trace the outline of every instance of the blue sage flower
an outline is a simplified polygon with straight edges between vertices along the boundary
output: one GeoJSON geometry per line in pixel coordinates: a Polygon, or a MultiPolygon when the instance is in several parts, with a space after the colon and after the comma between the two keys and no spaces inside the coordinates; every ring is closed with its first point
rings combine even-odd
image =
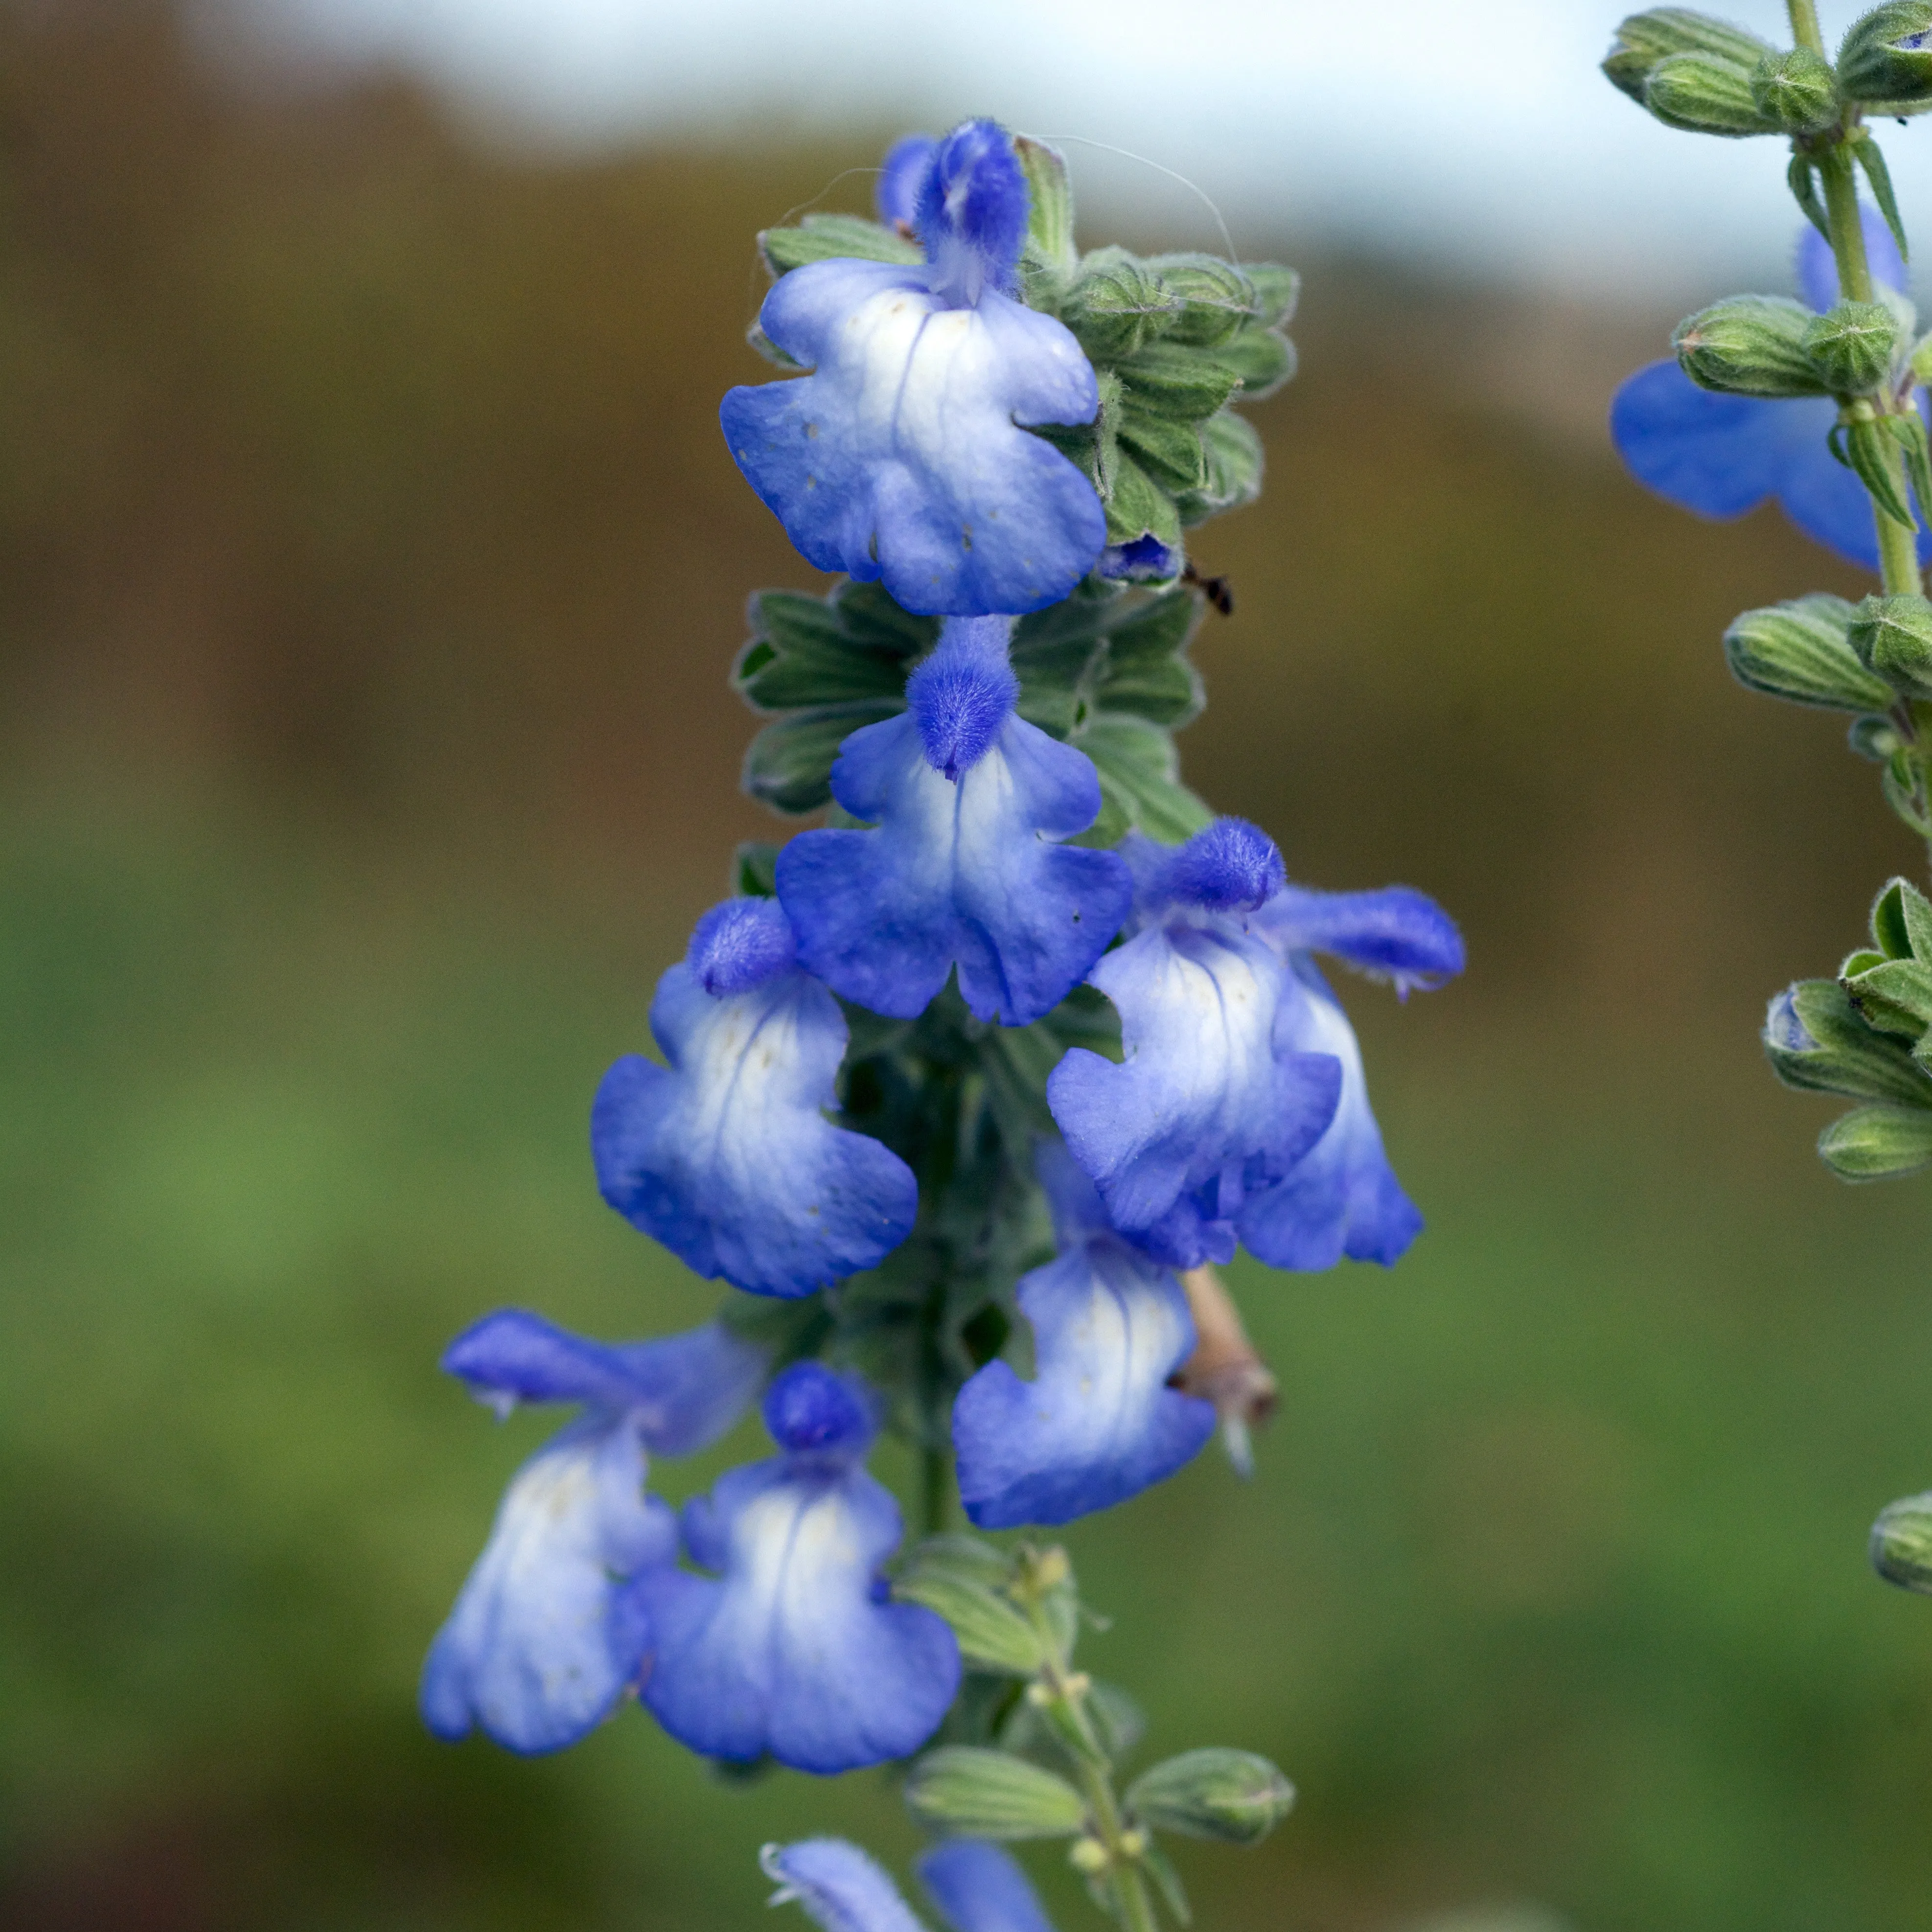
{"type": "MultiPolygon", "coordinates": [[[[1612,440],[1634,476],[1668,501],[1714,520],[1732,520],[1773,497],[1799,530],[1848,560],[1876,572],[1879,560],[1870,500],[1856,474],[1832,455],[1827,440],[1838,419],[1838,404],[1829,398],[1772,399],[1713,392],[1697,386],[1672,358],[1651,364],[1626,380],[1613,398],[1610,422],[1612,440]]],[[[1822,313],[1838,300],[1835,269],[1828,244],[1808,225],[1798,245],[1797,270],[1802,295],[1810,306],[1822,313]]],[[[1868,208],[1862,211],[1867,251],[1874,281],[1902,292],[1907,277],[1895,244],[1882,220],[1868,208]]],[[[1921,530],[1918,540],[1921,562],[1932,561],[1932,533],[1921,530]]]]}
{"type": "Polygon", "coordinates": [[[826,1121],[848,1033],[832,995],[797,968],[792,931],[777,903],[742,898],[712,909],[696,928],[686,960],[662,975],[651,1010],[651,1029],[669,1064],[662,1068],[636,1055],[620,1059],[605,1076],[593,1106],[591,1139],[601,1191],[611,1206],[700,1273],[760,1294],[799,1297],[875,1264],[910,1232],[916,1211],[917,1184],[909,1168],[881,1143],[826,1121]]]}
{"type": "Polygon", "coordinates": [[[922,1854],[914,1866],[925,1889],[953,1932],[1054,1932],[1035,1892],[1016,1861],[1000,1846],[983,1840],[962,1838],[943,1841],[922,1854]]]}
{"type": "Polygon", "coordinates": [[[1076,1160],[1095,1183],[1114,1226],[1157,1258],[1180,1268],[1232,1258],[1237,1220],[1250,1198],[1282,1178],[1330,1124],[1340,1098],[1343,1069],[1332,1052],[1305,1050],[1295,1031],[1306,995],[1281,953],[1251,926],[1251,915],[1282,884],[1281,861],[1270,840],[1245,821],[1222,818],[1172,851],[1134,834],[1123,848],[1136,872],[1135,935],[1099,962],[1088,980],[1108,997],[1120,1014],[1124,1058],[1118,1065],[1085,1048],[1067,1052],[1047,1082],[1048,1102],[1076,1160]]]}
{"type": "Polygon", "coordinates": [[[1085,475],[1027,426],[1090,423],[1098,409],[1097,379],[1071,334],[1058,321],[1013,299],[1014,274],[1026,234],[1029,190],[1010,138],[992,122],[971,121],[955,130],[921,163],[905,143],[894,150],[880,188],[882,212],[913,225],[928,256],[922,267],[837,258],[796,268],[774,286],[760,312],[764,334],[812,374],[727,394],[720,422],[738,466],[802,553],[818,567],[883,584],[903,609],[924,614],[1025,614],[1061,600],[1094,564],[1106,544],[1106,513],[1085,475]]]}
{"type": "Polygon", "coordinates": [[[1213,1403],[1182,1394],[1167,1384],[1194,1351],[1196,1336],[1185,1294],[1172,1274],[1124,1240],[1114,1229],[1092,1184],[1058,1143],[1045,1144],[1036,1162],[1053,1207],[1059,1258],[1021,1279],[1018,1304],[1034,1333],[1035,1378],[1024,1382],[1005,1361],[988,1362],[968,1381],[956,1400],[952,1429],[960,1493],[968,1516],[982,1529],[1059,1524],[1121,1502],[1172,1474],[1201,1450],[1216,1425],[1213,1403]]]}
{"type": "MultiPolygon", "coordinates": [[[[779,1887],[770,1904],[798,1903],[824,1932],[924,1932],[889,1876],[861,1849],[841,1839],[817,1838],[785,1845],[767,1844],[760,1853],[761,1868],[779,1887]]],[[[953,1932],[1054,1932],[1034,1891],[1018,1865],[1001,1847],[984,1840],[961,1838],[944,1841],[922,1854],[915,1867],[928,1894],[953,1932]]]]}
{"type": "Polygon", "coordinates": [[[939,144],[929,136],[914,134],[902,138],[886,153],[874,190],[875,207],[880,221],[908,236],[916,236],[921,192],[932,172],[939,144]]]}
{"type": "Polygon", "coordinates": [[[727,1473],[709,1496],[686,1504],[682,1526],[686,1553],[709,1575],[652,1568],[635,1578],[633,1595],[647,1617],[655,1652],[640,1695],[672,1736],[703,1755],[745,1762],[768,1755],[796,1768],[829,1774],[904,1756],[922,1744],[946,1714],[961,1670],[956,1643],[946,1622],[926,1608],[885,1600],[880,1567],[898,1546],[903,1528],[897,1503],[862,1466],[877,1427],[868,1390],[814,1362],[799,1362],[774,1379],[763,1413],[780,1455],[727,1473]]]}
{"type": "Polygon", "coordinates": [[[1237,1226],[1242,1244],[1273,1266],[1303,1270],[1324,1270],[1346,1257],[1391,1266],[1409,1246],[1424,1222],[1392,1171],[1369,1102],[1361,1055],[1350,1022],[1311,956],[1315,950],[1333,953],[1369,976],[1392,981],[1401,997],[1414,988],[1431,988],[1462,970],[1465,950],[1456,926],[1431,899],[1406,886],[1355,893],[1325,893],[1286,886],[1256,911],[1253,928],[1283,954],[1305,995],[1283,1006],[1283,1031],[1302,1052],[1330,1054],[1342,1069],[1336,1114],[1321,1138],[1279,1181],[1246,1202],[1237,1226]]]}
{"type": "Polygon", "coordinates": [[[921,1013],[957,966],[960,994],[976,1018],[1025,1025],[1051,1010],[1088,972],[1117,932],[1131,902],[1131,875],[1118,854],[1060,844],[1092,824],[1102,805],[1099,781],[1090,760],[1013,714],[1018,686],[1006,659],[1006,619],[952,620],[938,647],[908,681],[906,713],[855,732],[844,741],[831,776],[834,796],[845,810],[874,829],[813,830],[793,838],[777,860],[777,889],[806,967],[843,997],[881,1015],[910,1018],[921,1013]]]}
{"type": "Polygon", "coordinates": [[[532,1314],[506,1310],[485,1318],[451,1343],[442,1365],[502,1414],[520,1401],[580,1402],[584,1412],[524,1463],[508,1486],[488,1543],[427,1657],[419,1696],[424,1721],[437,1736],[454,1740],[477,1725],[497,1742],[523,1754],[551,1751],[575,1742],[602,1720],[638,1677],[648,1642],[647,1628],[623,1583],[649,1567],[675,1563],[676,1520],[665,1504],[642,1494],[646,1453],[688,1454],[722,1436],[750,1400],[764,1370],[764,1354],[713,1325],[657,1341],[609,1347],[568,1334],[532,1314]]]}
{"type": "Polygon", "coordinates": [[[773,1906],[797,1902],[824,1932],[926,1932],[887,1874],[862,1850],[846,1840],[826,1838],[764,1846],[760,1854],[761,1868],[779,1888],[768,1902],[773,1906]]]}

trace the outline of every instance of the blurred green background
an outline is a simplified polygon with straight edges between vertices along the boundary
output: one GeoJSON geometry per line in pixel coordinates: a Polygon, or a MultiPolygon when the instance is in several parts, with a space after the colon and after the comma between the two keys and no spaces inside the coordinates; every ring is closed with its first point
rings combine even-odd
{"type": "MultiPolygon", "coordinates": [[[[749,590],[815,581],[733,471],[714,424],[721,391],[765,373],[741,341],[762,287],[749,238],[879,142],[558,160],[467,138],[410,86],[215,76],[160,6],[6,2],[0,18],[0,1922],[52,1932],[760,1925],[760,1841],[842,1829],[901,1859],[914,1837],[880,1778],[718,1784],[632,1711],[566,1757],[536,1762],[424,1738],[412,1708],[416,1667],[540,1418],[494,1428],[434,1366],[450,1332],[506,1302],[614,1337],[701,1320],[716,1297],[601,1208],[584,1148],[586,1102],[604,1065],[642,1043],[649,990],[761,817],[734,789],[750,722],[724,687],[749,590]]],[[[1086,1660],[1142,1695],[1157,1754],[1211,1740],[1268,1752],[1300,1785],[1300,1810],[1261,1851],[1180,1848],[1203,1927],[1388,1928],[1483,1901],[1541,1900],[1586,1932],[1847,1932],[1931,1927],[1932,1606],[1880,1586],[1862,1555],[1875,1508],[1932,1480],[1924,1185],[1848,1191],[1810,1153],[1828,1109],[1775,1088],[1754,1036],[1768,993],[1836,963],[1882,878],[1918,860],[1830,718],[1786,711],[1730,685],[1716,639],[1738,608],[1853,581],[1768,512],[1716,530],[1640,495],[1604,446],[1606,395],[1671,320],[1436,283],[1252,236],[1304,268],[1304,375],[1257,412],[1272,464],[1265,502],[1203,533],[1197,554],[1240,600],[1198,643],[1214,705],[1183,746],[1195,786],[1269,827],[1310,884],[1421,885],[1466,922],[1467,980],[1406,1007],[1349,986],[1390,1150],[1431,1226],[1398,1270],[1232,1276],[1284,1394],[1251,1486],[1214,1456],[1068,1540],[1092,1600],[1115,1615],[1086,1660]]],[[[754,1428],[660,1478],[674,1497],[757,1447],[754,1428]]],[[[1033,1859],[1070,1932],[1085,1913],[1046,1854],[1033,1859]]]]}

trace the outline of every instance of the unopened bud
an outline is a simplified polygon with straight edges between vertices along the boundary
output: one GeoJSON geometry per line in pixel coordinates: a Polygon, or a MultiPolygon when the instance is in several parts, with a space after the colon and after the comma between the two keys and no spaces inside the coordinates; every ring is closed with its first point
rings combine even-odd
{"type": "Polygon", "coordinates": [[[1750,87],[1753,98],[1760,112],[1776,122],[1782,130],[1793,135],[1817,132],[1838,121],[1840,110],[1836,81],[1830,64],[1812,50],[1801,47],[1763,57],[1751,75],[1750,87]]]}
{"type": "Polygon", "coordinates": [[[1644,92],[1644,104],[1655,118],[1680,130],[1738,137],[1782,132],[1778,121],[1760,107],[1751,84],[1754,70],[1708,54],[1689,53],[1672,56],[1653,69],[1644,92]]]}
{"type": "Polygon", "coordinates": [[[1869,712],[1880,710],[1893,700],[1891,688],[1860,662],[1847,639],[1855,607],[1834,595],[1818,593],[1783,604],[1748,611],[1738,616],[1724,635],[1724,648],[1732,672],[1744,685],[1800,703],[1869,712]]]}
{"type": "Polygon", "coordinates": [[[1894,689],[1911,698],[1932,698],[1932,604],[1921,596],[1868,596],[1856,608],[1847,631],[1848,641],[1861,663],[1894,689]]]}
{"type": "Polygon", "coordinates": [[[1894,0],[1867,14],[1848,31],[1841,44],[1837,65],[1840,86],[1846,97],[1879,112],[1912,111],[1932,104],[1932,0],[1894,0]]]}
{"type": "Polygon", "coordinates": [[[1932,1162],[1932,1111],[1876,1105],[1858,1108],[1828,1126],[1820,1136],[1817,1148],[1821,1158],[1843,1179],[1856,1182],[1888,1178],[1917,1171],[1932,1162]]]}
{"type": "Polygon", "coordinates": [[[1664,8],[1634,14],[1621,22],[1612,48],[1600,69],[1616,87],[1640,104],[1645,104],[1646,86],[1657,67],[1671,56],[1699,52],[1724,59],[1748,76],[1761,60],[1776,52],[1767,43],[1742,29],[1686,8],[1664,8]]]}
{"type": "Polygon", "coordinates": [[[1932,1491],[1895,1502],[1882,1510],[1874,1522],[1870,1538],[1870,1556],[1875,1570],[1887,1581],[1918,1593],[1932,1594],[1932,1491]]]}
{"type": "Polygon", "coordinates": [[[942,1747],[920,1758],[907,1777],[903,1792],[908,1805],[922,1820],[948,1832],[996,1839],[1022,1839],[1070,1835],[1082,1830],[1087,1820],[1084,1803],[1078,1791],[1054,1772],[1003,1751],[970,1747],[942,1747]]]}
{"type": "Polygon", "coordinates": [[[1806,333],[1816,316],[1801,303],[1786,298],[1744,295],[1723,301],[1692,315],[1679,325],[1672,341],[1682,368],[1699,386],[1720,392],[1779,398],[1825,394],[1828,391],[1805,349],[1806,333]]]}
{"type": "Polygon", "coordinates": [[[1842,301],[1808,323],[1802,339],[1805,352],[1828,390],[1840,395],[1862,394],[1876,388],[1889,373],[1898,335],[1898,322],[1888,308],[1881,303],[1842,301]]]}
{"type": "Polygon", "coordinates": [[[1126,1795],[1126,1806],[1139,1820],[1158,1829],[1246,1844],[1259,1842],[1292,1808],[1295,1795],[1292,1784],[1271,1762],[1256,1754],[1222,1748],[1210,1748],[1186,1752],[1154,1766],[1136,1782],[1126,1795]]]}

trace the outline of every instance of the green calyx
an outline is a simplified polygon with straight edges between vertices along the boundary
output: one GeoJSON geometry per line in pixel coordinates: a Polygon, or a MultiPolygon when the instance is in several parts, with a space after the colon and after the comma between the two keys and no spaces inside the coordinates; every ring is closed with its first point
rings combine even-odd
{"type": "Polygon", "coordinates": [[[1932,30],[1932,0],[1894,0],[1865,14],[1848,30],[1840,46],[1836,68],[1844,96],[1876,115],[1909,115],[1932,107],[1932,43],[1920,44],[1932,30]]]}
{"type": "Polygon", "coordinates": [[[1846,628],[1847,643],[1860,664],[1894,693],[1910,698],[1932,698],[1932,605],[1923,596],[1910,595],[1867,596],[1853,610],[1846,628]]]}
{"type": "Polygon", "coordinates": [[[1266,1837],[1293,1807],[1294,1787],[1270,1761],[1256,1754],[1227,1748],[1212,1748],[1192,1750],[1156,1765],[1136,1780],[1125,1795],[1127,1808],[1136,1817],[1149,1826],[1185,1834],[1252,1846],[1266,1837]]]}
{"type": "Polygon", "coordinates": [[[1802,136],[1821,132],[1838,121],[1842,111],[1835,76],[1830,64],[1809,49],[1802,47],[1765,55],[1750,74],[1750,96],[1760,114],[1788,134],[1802,136]]]}
{"type": "Polygon", "coordinates": [[[1919,1594],[1932,1594],[1932,1491],[1896,1501],[1882,1510],[1873,1526],[1869,1549],[1874,1568],[1884,1580],[1919,1594]]]}
{"type": "Polygon", "coordinates": [[[1841,301],[1826,313],[1813,317],[1801,338],[1803,350],[1828,392],[1842,396],[1867,394],[1876,389],[1889,376],[1900,333],[1898,320],[1883,303],[1841,301]]]}
{"type": "MultiPolygon", "coordinates": [[[[1178,843],[1210,821],[1211,812],[1180,781],[1172,734],[1196,716],[1203,702],[1199,679],[1186,654],[1203,608],[1198,593],[1183,586],[1141,592],[1093,580],[1064,603],[1017,620],[1010,658],[1020,683],[1019,716],[1088,753],[1101,778],[1102,814],[1081,842],[1112,846],[1133,827],[1166,843],[1178,843]]],[[[752,635],[734,665],[733,686],[755,710],[775,715],[748,748],[742,784],[750,795],[788,814],[809,814],[831,802],[830,774],[841,742],[853,730],[902,711],[906,676],[938,641],[940,621],[903,612],[879,584],[844,582],[824,598],[784,590],[760,592],[751,600],[752,635]]]]}
{"type": "Polygon", "coordinates": [[[1822,395],[1829,392],[1806,346],[1806,336],[1815,316],[1795,299],[1774,296],[1741,296],[1720,302],[1684,319],[1674,334],[1672,344],[1684,372],[1701,387],[1723,393],[1779,398],[1822,395]]]}
{"type": "Polygon", "coordinates": [[[1856,608],[1838,596],[1821,593],[1742,614],[1724,634],[1724,645],[1728,665],[1738,680],[1749,687],[1800,703],[1867,713],[1880,711],[1893,700],[1893,689],[1860,660],[1848,637],[1856,608]]]}

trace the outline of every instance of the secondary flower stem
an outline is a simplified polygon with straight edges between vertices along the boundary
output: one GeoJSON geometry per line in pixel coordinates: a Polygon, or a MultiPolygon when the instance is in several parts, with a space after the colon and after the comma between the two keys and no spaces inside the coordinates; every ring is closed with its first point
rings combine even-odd
{"type": "Polygon", "coordinates": [[[1787,9],[1794,39],[1798,45],[1825,58],[1826,51],[1814,0],[1787,0],[1787,9]]]}

